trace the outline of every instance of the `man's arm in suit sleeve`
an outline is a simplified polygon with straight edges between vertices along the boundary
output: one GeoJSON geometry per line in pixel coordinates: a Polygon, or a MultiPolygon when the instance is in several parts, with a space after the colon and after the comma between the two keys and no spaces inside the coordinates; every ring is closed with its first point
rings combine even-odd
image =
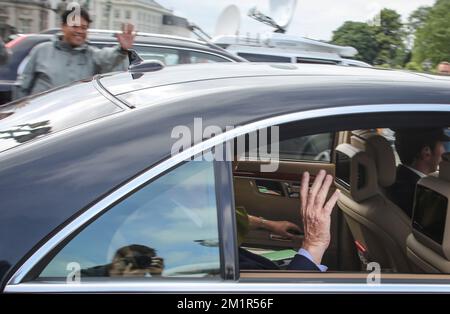
{"type": "Polygon", "coordinates": [[[327,267],[327,266],[322,265],[318,265],[314,262],[312,257],[308,251],[303,249],[300,249],[298,255],[297,253],[291,262],[288,267],[288,270],[294,270],[315,271],[326,272],[328,268],[327,267]]]}

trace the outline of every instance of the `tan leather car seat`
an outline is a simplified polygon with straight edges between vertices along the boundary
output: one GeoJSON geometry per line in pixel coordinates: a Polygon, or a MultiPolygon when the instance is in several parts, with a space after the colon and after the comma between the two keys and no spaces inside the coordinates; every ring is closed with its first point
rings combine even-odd
{"type": "Polygon", "coordinates": [[[364,258],[369,262],[375,262],[379,263],[383,271],[404,272],[410,272],[410,267],[406,252],[406,239],[411,231],[411,222],[409,217],[398,207],[385,196],[384,189],[394,183],[396,174],[395,157],[392,147],[385,138],[372,132],[360,131],[352,133],[351,144],[340,144],[336,150],[336,185],[342,192],[338,205],[343,212],[358,248],[361,254],[361,248],[365,251],[364,258]],[[349,158],[349,166],[339,169],[340,165],[339,158],[349,158]],[[348,185],[340,176],[349,179],[348,185]],[[348,171],[348,176],[343,172],[348,171]]]}
{"type": "Polygon", "coordinates": [[[450,183],[450,154],[443,155],[443,160],[440,164],[440,168],[439,173],[432,174],[419,180],[417,187],[413,215],[413,230],[407,239],[407,255],[411,262],[420,268],[424,273],[450,273],[450,217],[449,213],[450,183]]]}

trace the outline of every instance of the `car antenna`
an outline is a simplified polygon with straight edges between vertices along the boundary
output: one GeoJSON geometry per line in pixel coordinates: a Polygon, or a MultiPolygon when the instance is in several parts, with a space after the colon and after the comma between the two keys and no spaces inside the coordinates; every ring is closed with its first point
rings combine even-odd
{"type": "Polygon", "coordinates": [[[130,60],[130,64],[128,68],[128,72],[132,73],[139,73],[152,72],[161,70],[166,66],[161,61],[157,60],[147,60],[142,59],[136,51],[132,49],[131,48],[128,52],[129,60],[130,60]]]}

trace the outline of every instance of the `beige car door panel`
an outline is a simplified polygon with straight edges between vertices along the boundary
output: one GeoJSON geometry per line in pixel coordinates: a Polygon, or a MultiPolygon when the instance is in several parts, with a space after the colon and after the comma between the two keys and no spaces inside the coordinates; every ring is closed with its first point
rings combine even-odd
{"type": "MultiPolygon", "coordinates": [[[[304,171],[308,171],[311,175],[311,184],[316,174],[322,169],[334,175],[334,164],[327,163],[292,161],[280,161],[277,172],[260,172],[262,161],[238,161],[233,165],[236,206],[243,206],[249,214],[271,220],[285,220],[293,222],[302,228],[302,224],[299,212],[300,203],[299,194],[301,176],[304,171]]],[[[292,240],[284,239],[272,234],[266,230],[259,229],[257,230],[251,230],[248,234],[244,245],[250,247],[268,248],[275,249],[290,248],[297,249],[301,247],[303,238],[301,235],[292,240]]],[[[324,260],[330,266],[335,265],[337,250],[337,211],[333,211],[332,218],[332,240],[324,260]]],[[[331,188],[330,194],[334,192],[334,187],[331,188]]]]}

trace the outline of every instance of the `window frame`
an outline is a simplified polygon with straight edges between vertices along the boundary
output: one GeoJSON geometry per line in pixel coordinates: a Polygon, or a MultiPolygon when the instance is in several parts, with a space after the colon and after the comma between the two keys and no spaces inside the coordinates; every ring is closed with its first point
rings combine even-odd
{"type": "MultiPolygon", "coordinates": [[[[301,136],[295,138],[297,139],[305,137],[310,137],[320,135],[324,135],[324,134],[328,135],[330,142],[329,151],[330,149],[330,159],[328,160],[321,160],[309,159],[303,158],[303,159],[291,157],[292,158],[286,158],[287,154],[283,152],[281,148],[279,149],[280,151],[280,161],[289,162],[294,162],[315,163],[331,164],[333,163],[332,156],[334,155],[334,151],[336,146],[336,132],[327,132],[323,133],[319,133],[310,135],[301,136]]],[[[292,137],[290,140],[293,139],[292,137]]]]}
{"type": "MultiPolygon", "coordinates": [[[[440,117],[443,114],[450,117],[450,106],[446,104],[414,104],[379,104],[333,107],[296,112],[277,116],[254,122],[231,130],[204,141],[160,163],[127,183],[89,208],[62,229],[40,247],[22,264],[18,268],[6,285],[5,292],[121,292],[173,292],[177,291],[232,292],[268,292],[272,291],[285,292],[317,291],[326,292],[450,292],[450,275],[445,274],[437,275],[427,274],[422,276],[412,275],[402,279],[402,274],[394,274],[391,281],[376,285],[358,282],[345,283],[343,281],[336,283],[336,273],[296,273],[296,279],[291,279],[288,274],[282,282],[262,281],[256,278],[250,280],[245,278],[239,279],[239,268],[237,264],[237,246],[235,228],[234,205],[234,198],[232,190],[232,175],[231,162],[216,162],[218,169],[216,178],[219,182],[222,191],[220,205],[227,208],[223,211],[219,229],[219,239],[227,239],[229,247],[235,246],[226,252],[235,256],[228,256],[229,265],[235,265],[234,274],[228,279],[218,283],[204,283],[184,281],[183,285],[178,281],[161,286],[161,282],[157,283],[137,283],[131,281],[127,283],[85,284],[80,285],[28,283],[21,282],[26,274],[49,252],[60,242],[80,227],[80,220],[86,222],[87,217],[94,218],[110,206],[150,180],[156,178],[185,160],[217,145],[224,145],[228,141],[241,135],[249,133],[255,130],[285,123],[322,119],[326,118],[330,119],[345,116],[380,114],[381,115],[404,114],[432,114],[440,117]],[[418,277],[424,277],[424,282],[416,282],[418,277]],[[270,283],[269,285],[261,285],[261,282],[270,283]]],[[[352,280],[352,273],[344,272],[339,274],[338,278],[352,280]]],[[[217,212],[222,212],[220,207],[217,212]]]]}

